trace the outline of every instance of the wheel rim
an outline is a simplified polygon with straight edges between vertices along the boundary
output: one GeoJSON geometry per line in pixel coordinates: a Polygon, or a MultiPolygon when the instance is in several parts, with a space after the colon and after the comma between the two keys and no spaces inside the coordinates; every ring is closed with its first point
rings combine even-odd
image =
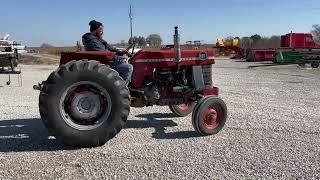
{"type": "Polygon", "coordinates": [[[207,129],[214,129],[218,127],[220,123],[221,119],[221,109],[219,107],[213,106],[211,107],[209,107],[205,112],[202,118],[204,124],[207,129]]]}
{"type": "Polygon", "coordinates": [[[67,124],[76,129],[81,130],[88,130],[93,129],[98,127],[106,121],[110,115],[112,103],[109,93],[102,87],[96,83],[87,81],[82,81],[77,83],[73,84],[66,89],[60,99],[60,112],[63,118],[67,124]]]}
{"type": "Polygon", "coordinates": [[[191,104],[189,103],[182,103],[184,104],[180,104],[176,106],[182,111],[186,111],[190,108],[191,104]]]}
{"type": "Polygon", "coordinates": [[[319,67],[319,63],[317,63],[313,62],[312,64],[311,62],[311,66],[314,68],[315,68],[319,67]]]}

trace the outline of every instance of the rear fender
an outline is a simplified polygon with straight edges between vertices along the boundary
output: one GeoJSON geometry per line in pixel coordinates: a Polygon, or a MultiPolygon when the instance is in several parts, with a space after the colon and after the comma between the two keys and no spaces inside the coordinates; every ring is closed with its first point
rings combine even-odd
{"type": "Polygon", "coordinates": [[[99,61],[100,63],[109,65],[113,60],[115,56],[115,53],[113,52],[101,51],[80,51],[78,52],[62,52],[61,54],[60,65],[62,65],[74,60],[80,60],[84,59],[93,60],[99,61]]]}

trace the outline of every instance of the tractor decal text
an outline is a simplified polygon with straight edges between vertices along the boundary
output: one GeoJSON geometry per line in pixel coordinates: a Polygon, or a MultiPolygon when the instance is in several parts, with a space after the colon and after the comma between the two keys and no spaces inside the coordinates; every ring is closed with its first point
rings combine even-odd
{"type": "MultiPolygon", "coordinates": [[[[157,62],[172,62],[176,59],[174,58],[164,58],[162,59],[137,59],[136,62],[139,63],[144,63],[148,62],[152,63],[157,62]]],[[[199,60],[203,61],[204,60],[198,57],[191,57],[189,58],[181,58],[181,61],[194,61],[199,60]]],[[[206,60],[213,60],[216,58],[213,56],[209,57],[208,56],[206,60]]]]}

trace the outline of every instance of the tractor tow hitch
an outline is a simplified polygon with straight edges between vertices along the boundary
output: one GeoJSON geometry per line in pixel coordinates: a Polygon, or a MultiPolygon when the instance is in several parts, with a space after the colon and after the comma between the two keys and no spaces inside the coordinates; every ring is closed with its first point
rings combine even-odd
{"type": "Polygon", "coordinates": [[[36,90],[42,91],[43,89],[44,84],[43,86],[44,82],[40,82],[42,83],[38,83],[38,85],[33,85],[33,89],[36,90]]]}

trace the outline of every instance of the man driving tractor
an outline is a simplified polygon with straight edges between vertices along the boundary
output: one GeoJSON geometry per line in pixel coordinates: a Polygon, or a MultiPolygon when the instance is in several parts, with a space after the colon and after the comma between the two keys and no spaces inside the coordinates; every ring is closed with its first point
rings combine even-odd
{"type": "Polygon", "coordinates": [[[116,52],[116,55],[112,64],[111,63],[111,68],[112,68],[117,71],[127,84],[131,81],[131,78],[133,70],[133,66],[127,62],[128,58],[128,57],[125,53],[125,52],[120,51],[107,43],[103,38],[104,31],[104,27],[102,23],[94,20],[93,20],[89,22],[90,28],[90,32],[83,35],[82,37],[82,41],[86,51],[107,51],[116,52]]]}
{"type": "Polygon", "coordinates": [[[34,89],[40,90],[39,99],[39,109],[42,120],[49,133],[66,144],[77,147],[93,147],[100,146],[116,136],[126,124],[130,111],[130,107],[142,108],[155,105],[168,106],[175,116],[185,117],[192,113],[192,124],[196,132],[202,135],[210,135],[218,133],[224,127],[227,117],[227,108],[223,100],[218,97],[219,89],[212,84],[212,65],[215,64],[213,50],[180,50],[178,26],[174,28],[174,50],[146,50],[140,51],[135,54],[128,52],[130,48],[134,49],[134,45],[129,46],[125,51],[121,52],[109,45],[102,39],[103,31],[103,25],[96,21],[90,21],[90,33],[83,35],[83,43],[87,52],[62,52],[59,67],[48,76],[47,80],[34,86],[34,89]],[[133,76],[133,81],[126,86],[123,80],[130,81],[133,66],[136,72],[133,76]],[[132,56],[130,63],[126,63],[128,58],[125,54],[132,56]],[[113,51],[117,53],[116,59],[112,53],[106,51],[113,51]],[[110,68],[116,69],[118,73],[110,68]],[[98,53],[92,51],[100,51],[98,53]]]}

